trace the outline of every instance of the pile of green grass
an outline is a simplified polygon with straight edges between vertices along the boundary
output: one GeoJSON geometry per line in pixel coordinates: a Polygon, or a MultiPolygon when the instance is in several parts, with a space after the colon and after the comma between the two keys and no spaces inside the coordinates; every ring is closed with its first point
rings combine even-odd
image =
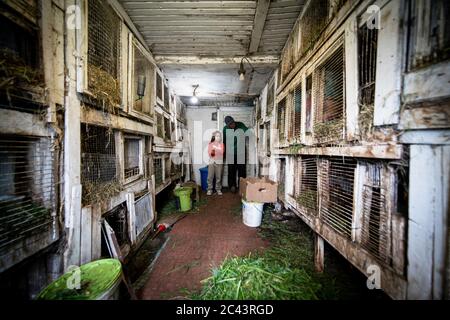
{"type": "Polygon", "coordinates": [[[192,299],[215,300],[227,300],[231,299],[248,300],[303,300],[336,299],[338,294],[334,279],[329,275],[315,273],[313,259],[314,249],[311,232],[305,228],[300,231],[298,221],[288,221],[289,223],[271,220],[269,209],[264,215],[263,223],[259,231],[261,236],[270,241],[270,247],[261,253],[252,254],[246,257],[239,257],[227,258],[220,267],[212,270],[212,276],[203,281],[203,287],[200,293],[191,295],[192,299]]]}

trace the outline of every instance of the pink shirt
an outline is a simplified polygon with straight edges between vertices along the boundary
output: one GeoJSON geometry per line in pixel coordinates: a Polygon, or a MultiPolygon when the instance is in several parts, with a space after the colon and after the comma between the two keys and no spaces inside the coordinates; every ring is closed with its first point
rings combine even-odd
{"type": "Polygon", "coordinates": [[[214,141],[215,142],[210,142],[208,145],[208,153],[212,160],[217,160],[222,161],[223,159],[224,149],[224,145],[223,143],[214,141]],[[214,155],[213,157],[212,153],[214,149],[214,155]]]}

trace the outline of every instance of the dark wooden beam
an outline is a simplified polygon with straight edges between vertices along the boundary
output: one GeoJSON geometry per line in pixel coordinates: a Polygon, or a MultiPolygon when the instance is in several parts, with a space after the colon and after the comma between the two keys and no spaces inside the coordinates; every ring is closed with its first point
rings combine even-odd
{"type": "Polygon", "coordinates": [[[257,5],[255,16],[252,33],[251,40],[248,52],[251,53],[257,52],[260,42],[266,20],[270,4],[270,0],[258,0],[257,5]]]}

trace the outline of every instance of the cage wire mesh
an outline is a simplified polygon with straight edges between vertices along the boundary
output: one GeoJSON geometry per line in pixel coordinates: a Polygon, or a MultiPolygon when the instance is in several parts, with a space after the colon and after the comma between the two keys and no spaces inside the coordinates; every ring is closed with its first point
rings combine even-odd
{"type": "Polygon", "coordinates": [[[277,179],[278,183],[278,194],[282,197],[284,197],[285,190],[286,174],[286,159],[284,158],[279,158],[277,162],[278,162],[278,171],[277,175],[278,175],[277,179]]]}
{"type": "MultiPolygon", "coordinates": [[[[30,2],[28,8],[24,8],[19,2],[10,2],[9,5],[17,5],[24,10],[21,15],[17,14],[14,10],[6,6],[1,6],[2,13],[0,16],[0,30],[8,30],[7,36],[0,37],[0,107],[10,109],[41,114],[46,112],[45,87],[45,83],[42,66],[40,62],[39,45],[39,27],[36,23],[32,23],[25,17],[28,10],[32,10],[34,4],[30,2]]],[[[29,19],[34,19],[31,14],[29,19]]]]}
{"type": "Polygon", "coordinates": [[[295,167],[294,190],[294,194],[297,204],[303,208],[303,212],[310,214],[317,215],[318,207],[318,157],[310,156],[303,156],[298,159],[295,167]]]}
{"type": "Polygon", "coordinates": [[[166,157],[164,160],[165,164],[164,162],[165,179],[166,181],[170,176],[171,178],[172,163],[172,159],[171,161],[170,157],[166,157]]]}
{"type": "Polygon", "coordinates": [[[146,193],[146,194],[136,199],[135,204],[136,223],[135,221],[136,231],[135,229],[136,237],[140,235],[154,219],[154,214],[152,202],[152,197],[150,193],[146,193]]]}
{"type": "Polygon", "coordinates": [[[300,23],[300,43],[299,47],[300,56],[308,52],[317,41],[326,26],[329,19],[329,0],[316,0],[314,1],[310,1],[309,4],[301,18],[300,23]]]}
{"type": "Polygon", "coordinates": [[[279,140],[279,142],[282,143],[285,141],[286,137],[285,131],[286,127],[285,125],[286,115],[286,98],[283,98],[278,104],[277,121],[279,140]]]}
{"type": "Polygon", "coordinates": [[[272,80],[269,85],[267,95],[267,110],[266,114],[267,116],[271,115],[273,110],[274,104],[274,97],[275,85],[273,80],[272,80]]]}
{"type": "Polygon", "coordinates": [[[125,202],[124,202],[104,214],[103,217],[114,231],[115,237],[116,235],[117,243],[121,246],[131,243],[129,237],[128,220],[127,207],[125,202]]]}
{"type": "Polygon", "coordinates": [[[54,213],[56,209],[56,194],[55,161],[51,138],[43,138],[23,136],[0,135],[0,251],[7,247],[30,236],[52,230],[52,225],[54,221],[54,213]]]}
{"type": "Polygon", "coordinates": [[[133,92],[134,98],[133,100],[134,110],[148,114],[152,114],[152,98],[153,90],[154,67],[143,54],[139,48],[134,44],[134,60],[133,83],[133,92]],[[144,77],[145,81],[145,87],[144,96],[138,96],[138,83],[140,77],[144,77]]]}
{"type": "Polygon", "coordinates": [[[121,25],[121,21],[117,14],[107,1],[97,0],[88,0],[88,89],[97,99],[102,100],[110,108],[121,103],[120,76],[120,71],[121,25]]]}
{"type": "Polygon", "coordinates": [[[301,134],[301,116],[302,100],[302,96],[301,83],[295,87],[294,94],[294,98],[293,119],[293,136],[296,138],[300,138],[301,134]]]}
{"type": "Polygon", "coordinates": [[[162,161],[163,161],[161,157],[155,157],[153,160],[153,167],[155,178],[155,185],[156,187],[161,185],[163,182],[163,168],[162,161]]]}
{"type": "Polygon", "coordinates": [[[162,101],[163,99],[163,91],[162,80],[163,82],[161,75],[158,73],[156,73],[156,94],[158,98],[162,101]]]}
{"type": "Polygon", "coordinates": [[[345,158],[332,157],[325,159],[321,159],[319,172],[320,206],[320,213],[321,219],[336,231],[351,239],[352,229],[353,203],[353,191],[355,170],[357,163],[354,158],[345,158]]]}
{"type": "Polygon", "coordinates": [[[286,102],[285,121],[285,125],[287,133],[286,141],[290,142],[294,136],[294,91],[290,91],[288,95],[286,97],[286,102]]]}
{"type": "Polygon", "coordinates": [[[163,115],[162,115],[158,113],[156,118],[157,126],[157,136],[163,138],[164,136],[164,130],[163,115]]]}
{"type": "Polygon", "coordinates": [[[113,196],[121,191],[121,185],[117,173],[117,165],[115,140],[113,131],[103,127],[85,124],[81,124],[81,178],[83,194],[83,203],[88,204],[88,203],[99,202],[113,196]]]}
{"type": "Polygon", "coordinates": [[[165,83],[164,85],[164,107],[165,111],[170,112],[170,108],[169,93],[168,87],[165,83]]]}
{"type": "Polygon", "coordinates": [[[359,95],[359,105],[360,109],[359,118],[359,126],[360,132],[364,135],[370,132],[372,128],[374,107],[375,91],[375,82],[377,58],[378,30],[376,29],[369,29],[367,25],[365,24],[359,28],[358,35],[358,59],[359,95]]]}
{"type": "Polygon", "coordinates": [[[315,106],[314,135],[315,139],[320,143],[337,141],[341,139],[343,135],[344,121],[344,48],[342,44],[338,49],[334,51],[328,59],[315,70],[313,79],[314,83],[315,106]]]}
{"type": "Polygon", "coordinates": [[[141,174],[139,161],[140,161],[140,138],[124,138],[124,175],[125,179],[127,179],[141,174]]]}
{"type": "Polygon", "coordinates": [[[306,78],[305,99],[306,97],[305,106],[305,133],[307,134],[311,134],[312,130],[312,75],[310,75],[306,78]]]}
{"type": "Polygon", "coordinates": [[[165,140],[171,140],[171,122],[169,118],[164,117],[164,136],[165,140]]]}
{"type": "Polygon", "coordinates": [[[382,163],[373,164],[367,162],[366,167],[367,183],[363,185],[362,196],[362,217],[361,240],[361,245],[370,253],[380,261],[386,264],[390,264],[391,259],[390,244],[390,218],[387,211],[385,195],[387,191],[383,188],[382,181],[382,173],[385,168],[382,163]]]}

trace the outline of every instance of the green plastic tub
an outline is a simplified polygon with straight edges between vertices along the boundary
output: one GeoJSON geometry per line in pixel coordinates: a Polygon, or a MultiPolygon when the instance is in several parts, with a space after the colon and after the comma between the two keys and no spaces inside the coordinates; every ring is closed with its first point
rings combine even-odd
{"type": "Polygon", "coordinates": [[[192,204],[191,195],[193,191],[193,189],[189,187],[181,187],[174,190],[174,194],[180,199],[180,211],[184,212],[192,209],[192,204]]]}
{"type": "Polygon", "coordinates": [[[116,259],[103,259],[94,261],[81,266],[77,269],[67,272],[48,286],[38,295],[37,300],[113,300],[118,298],[118,290],[121,280],[121,275],[122,271],[120,261],[116,259]],[[74,288],[74,279],[80,279],[80,289],[74,288]]]}

